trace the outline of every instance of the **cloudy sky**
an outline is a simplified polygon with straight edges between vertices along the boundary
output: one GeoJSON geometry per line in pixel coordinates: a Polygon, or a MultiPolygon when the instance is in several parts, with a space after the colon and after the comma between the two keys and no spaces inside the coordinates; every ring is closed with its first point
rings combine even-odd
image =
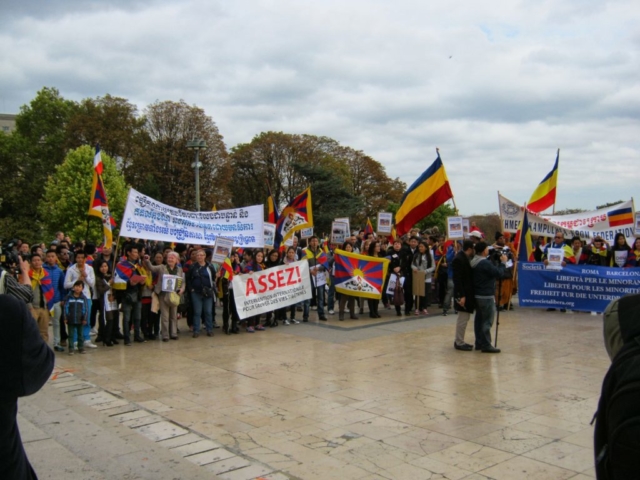
{"type": "Polygon", "coordinates": [[[217,124],[229,148],[268,130],[329,136],[382,162],[390,175],[410,184],[435,158],[435,146],[439,147],[461,214],[497,212],[497,191],[522,204],[552,167],[557,148],[561,148],[557,208],[593,208],[598,204],[633,197],[640,182],[640,4],[635,0],[528,0],[497,2],[458,1],[452,2],[353,0],[346,1],[242,0],[231,1],[35,0],[3,3],[0,19],[0,113],[14,113],[44,86],[57,87],[64,97],[76,100],[109,94],[129,99],[141,109],[155,100],[180,100],[202,107],[217,124]]]}

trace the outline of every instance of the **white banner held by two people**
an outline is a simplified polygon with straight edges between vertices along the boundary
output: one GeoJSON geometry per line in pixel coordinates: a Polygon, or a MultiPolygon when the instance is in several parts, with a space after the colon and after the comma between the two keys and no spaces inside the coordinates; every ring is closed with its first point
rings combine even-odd
{"type": "Polygon", "coordinates": [[[307,260],[303,260],[283,265],[256,272],[234,276],[232,281],[235,301],[238,314],[241,319],[268,312],[301,302],[312,297],[309,269],[307,260]]]}

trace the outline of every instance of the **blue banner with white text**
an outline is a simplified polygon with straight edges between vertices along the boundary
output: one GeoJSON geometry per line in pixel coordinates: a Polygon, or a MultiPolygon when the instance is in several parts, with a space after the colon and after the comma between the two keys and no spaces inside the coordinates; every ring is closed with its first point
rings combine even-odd
{"type": "Polygon", "coordinates": [[[582,311],[591,311],[602,312],[611,301],[630,293],[638,293],[640,289],[640,268],[614,268],[586,265],[568,265],[559,270],[549,270],[541,263],[518,263],[518,289],[519,305],[523,307],[542,308],[561,308],[582,311]]]}

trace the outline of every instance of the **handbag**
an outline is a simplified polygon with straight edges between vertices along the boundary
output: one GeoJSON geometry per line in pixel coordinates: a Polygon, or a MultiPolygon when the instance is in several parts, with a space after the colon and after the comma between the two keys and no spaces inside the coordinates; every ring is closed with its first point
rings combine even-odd
{"type": "Polygon", "coordinates": [[[396,284],[394,291],[393,298],[393,302],[394,306],[399,307],[400,307],[405,304],[404,303],[404,291],[400,281],[397,281],[396,284]]]}
{"type": "Polygon", "coordinates": [[[169,296],[168,300],[171,305],[176,306],[180,305],[181,300],[181,296],[178,293],[174,292],[169,292],[169,296]]]}

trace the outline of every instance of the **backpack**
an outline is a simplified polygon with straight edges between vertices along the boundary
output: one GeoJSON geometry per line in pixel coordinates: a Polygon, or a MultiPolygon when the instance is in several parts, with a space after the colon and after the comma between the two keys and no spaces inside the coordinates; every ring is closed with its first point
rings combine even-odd
{"type": "Polygon", "coordinates": [[[623,297],[613,302],[608,309],[611,316],[617,315],[624,344],[617,353],[604,379],[597,412],[594,416],[595,424],[594,441],[596,476],[597,480],[627,480],[640,479],[640,334],[638,327],[640,316],[640,295],[636,294],[623,297]]]}

